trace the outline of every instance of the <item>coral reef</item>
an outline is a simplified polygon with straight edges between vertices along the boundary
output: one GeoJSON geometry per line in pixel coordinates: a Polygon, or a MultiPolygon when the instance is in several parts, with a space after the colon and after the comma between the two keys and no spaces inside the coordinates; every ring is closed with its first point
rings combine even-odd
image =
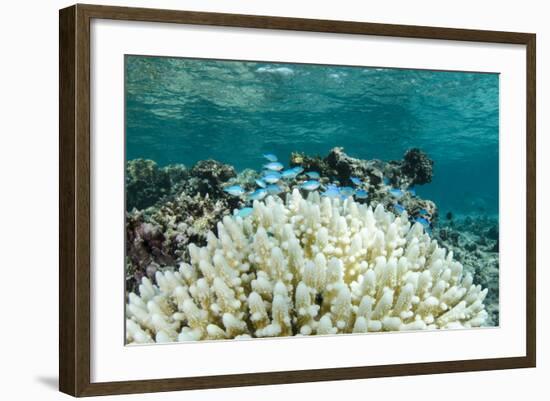
{"type": "Polygon", "coordinates": [[[312,157],[302,153],[292,153],[290,159],[290,166],[301,166],[307,171],[319,171],[322,176],[333,177],[343,184],[349,184],[352,176],[365,178],[372,185],[379,185],[383,183],[384,178],[388,178],[390,184],[399,187],[406,188],[431,182],[433,174],[433,162],[426,153],[416,148],[410,149],[404,153],[403,160],[386,162],[376,159],[368,160],[358,159],[347,155],[340,146],[332,149],[324,159],[319,156],[312,157]]]}
{"type": "Polygon", "coordinates": [[[322,177],[327,177],[325,183],[336,180],[341,185],[352,185],[352,177],[358,178],[365,183],[365,187],[369,192],[368,202],[375,206],[380,203],[387,209],[392,209],[397,203],[405,209],[411,217],[424,217],[434,224],[438,217],[438,207],[431,201],[419,198],[413,189],[415,185],[421,185],[431,182],[433,171],[433,161],[421,150],[414,148],[405,152],[403,160],[386,162],[377,159],[365,160],[351,157],[345,153],[343,148],[337,147],[332,149],[325,158],[308,156],[302,153],[291,153],[290,166],[302,165],[305,171],[319,171],[322,177]],[[402,192],[397,196],[392,195],[392,188],[402,192]]]}
{"type": "Polygon", "coordinates": [[[190,171],[182,164],[174,164],[159,168],[153,160],[135,159],[127,162],[126,169],[126,208],[129,212],[133,209],[141,210],[154,205],[164,198],[184,192],[191,194],[199,193],[203,195],[209,194],[212,196],[223,197],[223,184],[237,175],[235,170],[232,166],[210,159],[197,162],[190,171]]]}
{"type": "Polygon", "coordinates": [[[187,184],[187,193],[199,193],[203,195],[209,194],[211,196],[219,196],[223,195],[223,191],[222,184],[226,182],[237,175],[235,170],[232,166],[210,159],[197,162],[190,171],[190,178],[191,178],[187,184]]]}
{"type": "Polygon", "coordinates": [[[152,279],[160,266],[170,265],[174,263],[174,259],[165,251],[165,237],[161,226],[144,221],[146,220],[141,212],[134,211],[126,215],[126,240],[125,273],[126,291],[135,291],[142,277],[146,276],[152,279]]]}
{"type": "Polygon", "coordinates": [[[207,232],[214,230],[217,222],[232,210],[242,205],[240,201],[229,196],[223,190],[223,186],[229,179],[237,177],[233,167],[213,160],[206,160],[196,163],[190,171],[182,165],[175,164],[160,168],[151,160],[137,159],[127,162],[126,191],[127,202],[126,225],[126,291],[135,291],[143,276],[154,279],[154,272],[167,266],[172,266],[184,257],[187,245],[191,242],[201,245],[205,242],[207,232]]]}
{"type": "Polygon", "coordinates": [[[414,148],[407,151],[404,156],[400,171],[403,173],[403,176],[409,178],[405,184],[409,186],[426,184],[431,182],[433,174],[433,161],[424,152],[417,148],[414,148]]]}
{"type": "Polygon", "coordinates": [[[126,170],[126,206],[127,210],[132,210],[133,208],[142,209],[152,205],[162,197],[170,193],[171,187],[170,175],[162,169],[159,169],[156,163],[152,160],[138,159],[127,161],[126,170]]]}
{"type": "Polygon", "coordinates": [[[328,166],[336,171],[338,179],[343,183],[349,183],[351,176],[361,177],[371,185],[377,185],[382,183],[384,177],[383,172],[383,162],[376,160],[362,160],[351,157],[344,153],[343,148],[337,148],[333,148],[325,159],[328,166]]]}
{"type": "MultiPolygon", "coordinates": [[[[289,163],[291,167],[300,167],[304,168],[304,171],[315,171],[319,172],[321,176],[328,177],[337,175],[337,171],[333,168],[327,163],[326,158],[322,158],[321,156],[310,156],[304,153],[300,152],[294,152],[290,154],[290,159],[289,163]]],[[[334,148],[337,149],[343,149],[341,148],[334,148]]]]}
{"type": "MultiPolygon", "coordinates": [[[[233,167],[211,159],[199,161],[190,169],[177,164],[160,168],[151,160],[137,159],[127,162],[126,275],[126,291],[136,291],[142,277],[148,277],[155,282],[155,272],[188,259],[185,250],[190,242],[202,246],[209,231],[217,233],[216,223],[224,216],[251,205],[252,200],[245,197],[233,196],[226,192],[226,188],[235,186],[250,194],[258,188],[257,182],[263,178],[262,172],[246,169],[237,174],[233,167]]],[[[406,167],[410,171],[417,171],[409,165],[418,159],[431,166],[431,162],[427,157],[411,156],[420,154],[417,150],[408,151],[401,162],[383,162],[379,160],[363,160],[350,157],[340,148],[333,148],[325,158],[295,153],[291,154],[290,164],[303,170],[277,182],[274,194],[283,199],[296,188],[306,195],[307,191],[301,187],[309,179],[307,173],[315,172],[319,174],[319,183],[325,187],[333,184],[359,187],[352,182],[352,178],[361,181],[360,187],[369,195],[356,201],[376,207],[380,203],[388,210],[394,211],[398,208],[405,209],[412,220],[421,217],[431,224],[437,220],[437,207],[432,201],[422,199],[405,188],[415,179],[400,170],[406,167]],[[394,189],[399,182],[403,185],[403,189],[394,189]]]]}
{"type": "Polygon", "coordinates": [[[441,221],[434,232],[434,236],[442,246],[453,252],[454,258],[462,263],[465,271],[471,274],[476,282],[489,290],[485,303],[489,314],[488,325],[499,326],[499,264],[498,241],[499,234],[498,219],[486,216],[453,218],[452,213],[447,221],[441,221]]]}
{"type": "Polygon", "coordinates": [[[312,192],[305,200],[297,188],[283,202],[280,197],[269,196],[263,201],[254,201],[252,213],[245,218],[226,216],[217,224],[217,235],[208,232],[205,247],[189,244],[190,263],[181,262],[178,268],[155,272],[156,284],[144,276],[138,294],[132,292],[128,295],[126,333],[128,343],[166,342],[194,340],[369,332],[382,331],[472,327],[484,325],[487,318],[483,302],[488,290],[475,285],[470,274],[463,275],[463,266],[426,234],[421,223],[411,224],[405,211],[396,216],[379,205],[373,210],[370,206],[356,202],[350,197],[345,200],[320,197],[318,192],[312,192]]]}
{"type": "Polygon", "coordinates": [[[135,291],[144,276],[152,279],[156,271],[167,266],[172,266],[186,257],[187,247],[190,242],[200,245],[206,244],[206,234],[215,228],[216,223],[229,213],[230,208],[225,198],[215,199],[207,194],[203,196],[199,193],[191,196],[183,192],[158,206],[139,211],[135,210],[126,214],[126,291],[135,291]]]}

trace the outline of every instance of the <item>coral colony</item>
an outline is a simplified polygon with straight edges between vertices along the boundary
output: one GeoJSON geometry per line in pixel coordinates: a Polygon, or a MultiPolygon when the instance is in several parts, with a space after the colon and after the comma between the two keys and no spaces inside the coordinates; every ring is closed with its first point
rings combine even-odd
{"type": "MultiPolygon", "coordinates": [[[[498,288],[489,285],[490,275],[479,275],[480,265],[490,260],[481,256],[498,250],[498,234],[482,249],[463,249],[463,241],[450,224],[433,234],[438,215],[436,204],[417,196],[414,187],[431,181],[433,162],[419,149],[410,149],[401,161],[360,160],[350,157],[340,148],[335,148],[324,158],[293,153],[287,167],[272,153],[264,154],[265,162],[261,171],[245,170],[239,174],[230,166],[212,160],[200,161],[190,171],[182,166],[157,167],[153,162],[140,159],[128,162],[127,170],[126,275],[127,279],[126,338],[128,343],[145,343],[411,330],[467,328],[498,324],[498,288]],[[463,264],[453,256],[454,251],[467,264],[463,264]]],[[[498,254],[493,269],[498,273],[498,254]]]]}

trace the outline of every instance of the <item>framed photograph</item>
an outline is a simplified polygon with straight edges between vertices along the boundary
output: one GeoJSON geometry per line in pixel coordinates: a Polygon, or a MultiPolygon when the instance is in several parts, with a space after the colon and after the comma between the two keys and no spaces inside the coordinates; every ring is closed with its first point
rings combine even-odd
{"type": "Polygon", "coordinates": [[[76,396],[131,393],[533,367],[536,359],[535,264],[535,34],[273,17],[81,5],[60,10],[60,391],[76,396]]]}

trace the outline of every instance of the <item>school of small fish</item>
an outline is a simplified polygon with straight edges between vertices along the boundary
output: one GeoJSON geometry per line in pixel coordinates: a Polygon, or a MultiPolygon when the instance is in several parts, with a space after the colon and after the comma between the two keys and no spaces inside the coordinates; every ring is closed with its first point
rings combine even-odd
{"type": "MultiPolygon", "coordinates": [[[[352,197],[358,200],[365,200],[369,198],[369,191],[364,187],[365,183],[358,177],[352,176],[349,180],[353,186],[340,186],[334,183],[324,184],[320,183],[321,175],[316,171],[305,171],[302,166],[297,166],[286,168],[274,153],[266,153],[261,156],[267,160],[260,174],[260,178],[255,179],[256,188],[248,192],[242,185],[233,185],[223,188],[225,192],[232,196],[241,198],[250,205],[255,201],[261,201],[269,195],[276,196],[286,191],[287,182],[294,180],[299,180],[299,188],[309,192],[321,189],[320,195],[324,197],[344,199],[352,197]]],[[[392,187],[390,178],[384,176],[382,181],[390,194],[396,201],[393,205],[393,210],[396,215],[400,215],[408,210],[399,202],[407,193],[412,197],[416,197],[416,191],[412,186],[405,190],[398,187],[392,187]]],[[[431,236],[432,230],[431,218],[428,211],[420,208],[415,217],[410,217],[411,222],[421,224],[426,232],[431,236]]],[[[249,205],[234,211],[235,216],[243,218],[251,214],[253,210],[249,205]]]]}

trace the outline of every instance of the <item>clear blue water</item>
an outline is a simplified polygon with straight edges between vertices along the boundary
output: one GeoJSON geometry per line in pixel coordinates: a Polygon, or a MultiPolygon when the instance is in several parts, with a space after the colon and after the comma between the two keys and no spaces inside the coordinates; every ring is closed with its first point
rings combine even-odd
{"type": "Polygon", "coordinates": [[[399,160],[410,147],[420,147],[435,161],[433,182],[416,188],[418,195],[436,202],[442,212],[451,211],[458,214],[498,214],[499,74],[312,65],[127,56],[126,63],[126,159],[143,158],[154,159],[160,166],[178,162],[190,166],[198,160],[210,158],[234,165],[238,170],[249,168],[258,169],[264,162],[261,153],[274,152],[284,162],[293,150],[325,156],[332,147],[341,146],[352,156],[366,159],[399,160]]]}

